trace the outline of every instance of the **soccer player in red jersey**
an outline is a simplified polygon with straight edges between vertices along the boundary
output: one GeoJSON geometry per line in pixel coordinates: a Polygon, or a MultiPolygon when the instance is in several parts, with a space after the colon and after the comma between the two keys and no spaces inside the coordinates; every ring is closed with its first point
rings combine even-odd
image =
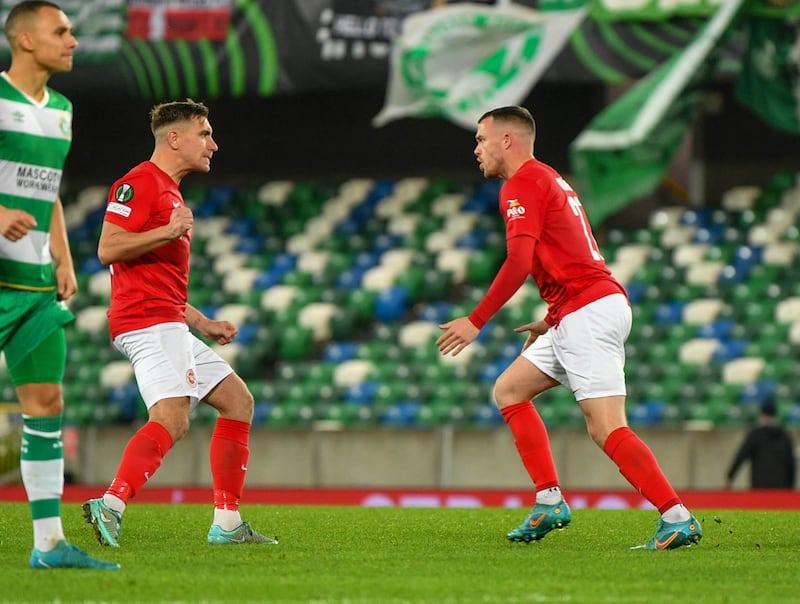
{"type": "Polygon", "coordinates": [[[238,329],[227,321],[211,320],[187,302],[193,213],[185,204],[178,185],[191,172],[209,172],[211,159],[218,147],[213,138],[206,105],[188,100],[157,105],[149,113],[156,146],[149,161],[141,162],[111,186],[97,256],[111,271],[111,299],[108,313],[110,334],[115,346],[131,360],[140,392],[148,410],[149,421],[129,440],[114,478],[102,497],[83,503],[84,518],[93,526],[100,544],[118,547],[122,517],[127,504],[154,474],[168,451],[189,430],[190,412],[200,401],[213,407],[219,413],[210,441],[210,463],[213,485],[214,518],[206,540],[211,544],[278,543],[254,530],[240,518],[239,505],[247,470],[249,436],[253,412],[253,397],[232,367],[189,330],[223,345],[232,342],[238,329]]]}
{"type": "Polygon", "coordinates": [[[624,346],[633,318],[625,290],[607,268],[577,194],[553,168],[534,158],[535,122],[526,108],[514,106],[492,109],[479,119],[474,153],[485,178],[505,178],[498,203],[506,224],[507,256],[488,291],[470,315],[442,324],[437,346],[442,354],[456,355],[476,338],[480,330],[531,275],[549,309],[545,318],[514,329],[528,335],[521,354],[498,378],[495,388],[495,400],[514,437],[522,461],[536,488],[536,502],[523,523],[508,534],[508,540],[530,542],[570,523],[572,514],[562,495],[546,428],[532,401],[539,394],[560,384],[571,389],[584,415],[590,437],[615,462],[624,478],[662,513],[655,535],[640,549],[670,549],[700,541],[702,527],[681,502],[647,445],[628,427],[625,413],[624,346]]]}

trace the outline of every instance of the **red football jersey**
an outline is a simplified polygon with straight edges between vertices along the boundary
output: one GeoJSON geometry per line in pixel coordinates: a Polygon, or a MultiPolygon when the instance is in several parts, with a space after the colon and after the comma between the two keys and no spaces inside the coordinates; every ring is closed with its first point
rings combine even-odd
{"type": "MultiPolygon", "coordinates": [[[[191,230],[180,237],[152,250],[129,262],[116,262],[111,265],[111,299],[108,314],[111,337],[164,322],[185,322],[185,310],[187,302],[191,230]]],[[[185,205],[177,184],[172,178],[150,161],[145,161],[135,167],[111,186],[104,220],[119,226],[130,232],[143,232],[168,224],[173,209],[185,205]]]]}
{"type": "Polygon", "coordinates": [[[575,191],[553,168],[533,158],[527,162],[503,184],[499,197],[500,209],[506,224],[506,236],[509,240],[518,236],[531,236],[537,241],[527,270],[537,284],[542,298],[548,305],[547,322],[556,326],[563,316],[607,295],[621,293],[627,296],[625,289],[613,276],[600,252],[583,208],[575,191]]]}

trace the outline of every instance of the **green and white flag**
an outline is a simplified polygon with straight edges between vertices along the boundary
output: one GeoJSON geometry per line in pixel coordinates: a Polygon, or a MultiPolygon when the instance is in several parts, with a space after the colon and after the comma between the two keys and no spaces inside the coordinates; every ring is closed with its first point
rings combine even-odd
{"type": "Polygon", "coordinates": [[[756,113],[762,120],[775,129],[792,134],[800,134],[800,18],[782,19],[748,19],[749,42],[736,88],[737,98],[756,113]]]}
{"type": "MultiPolygon", "coordinates": [[[[127,8],[126,0],[55,0],[57,4],[69,18],[74,28],[74,34],[79,43],[75,53],[75,62],[103,61],[115,58],[121,48],[127,8]]],[[[0,2],[2,6],[0,13],[0,22],[5,23],[8,13],[17,2],[0,2]]],[[[0,57],[4,58],[10,56],[8,42],[4,36],[0,36],[0,57]]]]}
{"type": "MultiPolygon", "coordinates": [[[[596,0],[591,3],[590,18],[596,21],[610,22],[621,21],[632,21],[663,20],[675,17],[705,17],[713,14],[729,0],[596,0]]],[[[782,18],[800,15],[800,3],[796,0],[748,0],[743,12],[749,17],[769,17],[782,18]]]]}
{"type": "Polygon", "coordinates": [[[492,7],[478,4],[460,3],[413,14],[404,20],[401,34],[393,40],[388,90],[384,107],[373,120],[373,125],[381,126],[392,120],[410,116],[421,117],[444,117],[467,129],[474,129],[478,118],[486,111],[498,106],[517,104],[524,99],[561,50],[573,31],[585,17],[585,9],[538,11],[512,4],[492,7]]]}
{"type": "Polygon", "coordinates": [[[629,203],[649,194],[656,188],[669,165],[683,137],[698,116],[708,85],[713,77],[723,37],[732,27],[746,0],[726,0],[689,46],[641,80],[636,86],[597,116],[570,146],[571,170],[583,203],[593,223],[599,223],[629,203]]]}
{"type": "Polygon", "coordinates": [[[637,0],[632,2],[628,0],[597,0],[592,3],[591,17],[597,21],[642,20],[657,20],[666,19],[677,16],[708,16],[717,11],[727,0],[683,0],[676,2],[665,2],[661,0],[637,0]]]}

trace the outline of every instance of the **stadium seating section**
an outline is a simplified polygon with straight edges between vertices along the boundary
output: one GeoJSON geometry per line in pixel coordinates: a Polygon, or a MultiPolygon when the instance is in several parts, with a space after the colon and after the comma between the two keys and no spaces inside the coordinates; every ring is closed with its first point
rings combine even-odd
{"type": "MultiPolygon", "coordinates": [[[[233,321],[241,330],[235,343],[217,349],[247,381],[255,399],[255,424],[276,427],[369,427],[494,426],[503,422],[492,401],[493,381],[518,354],[522,339],[511,328],[545,315],[536,287],[527,283],[458,358],[441,358],[434,344],[440,323],[468,313],[482,296],[505,255],[504,226],[497,210],[498,182],[411,178],[397,181],[349,180],[341,183],[271,182],[259,187],[186,188],[185,196],[195,212],[189,301],[211,317],[233,321]]],[[[800,173],[779,173],[766,186],[733,188],[713,207],[665,207],[654,212],[645,228],[598,230],[601,247],[610,267],[630,292],[635,324],[627,344],[628,406],[631,424],[642,426],[740,426],[751,422],[762,399],[774,396],[784,422],[800,426],[800,373],[794,369],[800,350],[800,173]]],[[[109,343],[105,313],[109,296],[109,274],[95,257],[106,192],[101,186],[65,195],[66,214],[81,289],[70,304],[78,319],[68,330],[68,364],[65,378],[66,420],[76,425],[136,422],[145,417],[129,363],[109,343]]],[[[560,387],[537,398],[538,407],[549,426],[581,427],[583,420],[570,392],[560,387]]],[[[0,368],[1,400],[15,399],[4,363],[0,368]]],[[[201,404],[196,421],[211,422],[215,413],[201,404]]]]}

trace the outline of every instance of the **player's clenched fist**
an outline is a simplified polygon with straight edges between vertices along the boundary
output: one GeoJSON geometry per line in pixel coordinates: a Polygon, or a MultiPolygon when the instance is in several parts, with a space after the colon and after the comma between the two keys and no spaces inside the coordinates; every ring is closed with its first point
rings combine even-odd
{"type": "Polygon", "coordinates": [[[168,225],[170,233],[177,239],[192,228],[193,222],[193,214],[190,208],[185,206],[181,206],[172,211],[168,225]]]}
{"type": "Polygon", "coordinates": [[[11,209],[0,207],[0,233],[6,238],[11,241],[17,241],[26,235],[30,229],[36,226],[36,221],[32,215],[22,210],[15,209],[11,209]]]}

